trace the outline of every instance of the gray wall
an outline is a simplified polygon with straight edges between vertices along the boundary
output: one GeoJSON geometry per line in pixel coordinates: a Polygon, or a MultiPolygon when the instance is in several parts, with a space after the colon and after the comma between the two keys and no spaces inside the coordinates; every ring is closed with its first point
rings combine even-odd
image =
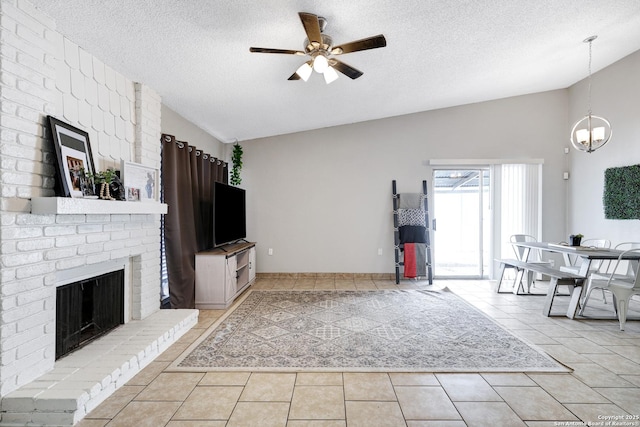
{"type": "Polygon", "coordinates": [[[163,104],[161,109],[162,119],[162,133],[175,136],[177,140],[184,141],[219,159],[224,159],[225,149],[221,142],[209,134],[163,104]]]}
{"type": "MultiPolygon", "coordinates": [[[[629,241],[640,241],[640,220],[612,220],[604,219],[602,199],[605,168],[640,164],[640,50],[597,73],[592,76],[592,106],[593,114],[605,117],[612,123],[613,138],[606,146],[591,154],[576,152],[571,152],[570,205],[570,225],[569,232],[584,234],[586,238],[609,238],[613,244],[629,241]]],[[[587,84],[586,80],[571,87],[569,108],[571,125],[586,114],[588,109],[587,84]]]]}
{"type": "Polygon", "coordinates": [[[565,235],[566,203],[566,183],[561,176],[566,167],[568,90],[554,91],[331,128],[243,142],[244,152],[243,187],[248,190],[248,238],[257,242],[257,272],[327,272],[390,273],[394,271],[393,252],[391,181],[397,179],[399,192],[419,192],[422,179],[430,180],[431,170],[427,163],[431,159],[543,159],[543,239],[559,240],[565,235]],[[268,248],[273,248],[273,256],[266,255],[268,248]],[[383,256],[377,256],[378,248],[383,248],[383,256]]]}

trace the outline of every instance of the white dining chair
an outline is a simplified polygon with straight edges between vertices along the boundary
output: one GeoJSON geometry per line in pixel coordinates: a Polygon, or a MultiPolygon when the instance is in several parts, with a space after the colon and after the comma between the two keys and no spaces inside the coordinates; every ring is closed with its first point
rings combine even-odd
{"type": "Polygon", "coordinates": [[[640,261],[629,261],[632,275],[618,275],[617,272],[621,262],[627,262],[622,258],[631,253],[635,253],[640,255],[640,248],[634,248],[622,252],[614,264],[607,279],[600,279],[596,277],[590,278],[589,288],[583,304],[578,314],[582,315],[591,292],[595,289],[601,289],[606,290],[612,293],[614,297],[614,306],[620,325],[620,330],[624,331],[628,309],[629,302],[634,295],[640,295],[640,283],[638,273],[640,266],[640,261]]]}
{"type": "MultiPolygon", "coordinates": [[[[619,279],[633,278],[633,267],[632,263],[628,261],[624,261],[619,265],[611,260],[606,260],[600,264],[598,271],[593,272],[590,274],[585,287],[585,296],[582,301],[583,307],[586,305],[587,299],[586,295],[590,294],[591,279],[602,280],[606,280],[610,277],[611,273],[614,273],[614,278],[619,279]],[[616,269],[612,267],[616,265],[616,269]]],[[[640,242],[624,242],[616,245],[614,249],[623,251],[631,249],[640,248],[640,242]]],[[[605,291],[603,288],[602,295],[604,304],[607,304],[605,291]]]]}
{"type": "MultiPolygon", "coordinates": [[[[611,246],[611,242],[607,239],[587,239],[582,241],[581,246],[586,247],[592,248],[596,248],[609,249],[611,246]]],[[[569,265],[561,266],[559,270],[563,271],[575,273],[580,273],[581,265],[577,262],[582,258],[572,258],[569,255],[568,258],[571,262],[569,265]]],[[[595,260],[590,263],[589,270],[590,273],[600,271],[603,261],[604,260],[595,260]]]]}
{"type": "MultiPolygon", "coordinates": [[[[619,266],[618,271],[615,271],[616,275],[629,276],[633,276],[633,268],[632,263],[626,261],[625,264],[627,265],[619,266]]],[[[640,248],[640,242],[623,242],[615,246],[615,249],[624,251],[626,250],[640,248]]],[[[600,272],[604,272],[605,275],[611,272],[611,261],[604,270],[601,267],[600,272]]]]}
{"type": "MultiPolygon", "coordinates": [[[[515,245],[512,245],[517,260],[522,261],[550,266],[553,266],[553,260],[542,260],[542,252],[539,250],[530,250],[528,259],[524,259],[526,253],[526,249],[515,245]]],[[[537,242],[537,240],[534,236],[525,234],[514,234],[510,236],[510,243],[525,242],[537,242]]],[[[527,271],[527,292],[530,293],[531,286],[535,283],[534,278],[535,273],[531,271],[527,271]]],[[[520,286],[520,284],[516,284],[516,286],[520,286]]]]}

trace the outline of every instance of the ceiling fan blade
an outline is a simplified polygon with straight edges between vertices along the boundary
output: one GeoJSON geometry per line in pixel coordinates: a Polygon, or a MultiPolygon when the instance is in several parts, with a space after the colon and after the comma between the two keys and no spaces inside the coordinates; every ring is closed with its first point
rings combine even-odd
{"type": "Polygon", "coordinates": [[[333,47],[330,53],[336,55],[343,54],[365,50],[378,48],[386,46],[386,40],[383,34],[355,41],[333,47]]]}
{"type": "Polygon", "coordinates": [[[257,53],[265,53],[286,54],[301,55],[305,55],[305,52],[294,50],[280,49],[270,48],[250,47],[250,52],[257,53]]]}
{"type": "Polygon", "coordinates": [[[335,69],[348,77],[352,79],[356,79],[363,75],[364,73],[340,61],[335,59],[330,59],[330,65],[335,69]]]}
{"type": "Polygon", "coordinates": [[[310,13],[300,12],[299,11],[299,15],[310,43],[316,43],[320,45],[322,41],[321,29],[319,23],[318,16],[310,13]]]}
{"type": "Polygon", "coordinates": [[[302,78],[295,72],[287,79],[290,81],[300,80],[302,78]]]}

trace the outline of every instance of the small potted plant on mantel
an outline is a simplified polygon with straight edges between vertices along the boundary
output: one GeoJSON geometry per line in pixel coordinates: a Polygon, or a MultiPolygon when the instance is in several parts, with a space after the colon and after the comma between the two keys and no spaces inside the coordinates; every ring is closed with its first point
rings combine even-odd
{"type": "Polygon", "coordinates": [[[581,241],[583,237],[583,235],[581,234],[576,234],[574,235],[570,235],[569,238],[569,242],[570,246],[579,246],[581,245],[581,241]]]}
{"type": "Polygon", "coordinates": [[[89,178],[93,181],[95,186],[100,186],[98,193],[100,199],[109,200],[116,200],[111,195],[110,190],[110,186],[113,181],[117,175],[115,170],[111,169],[107,169],[107,170],[94,173],[89,175],[89,178]]]}

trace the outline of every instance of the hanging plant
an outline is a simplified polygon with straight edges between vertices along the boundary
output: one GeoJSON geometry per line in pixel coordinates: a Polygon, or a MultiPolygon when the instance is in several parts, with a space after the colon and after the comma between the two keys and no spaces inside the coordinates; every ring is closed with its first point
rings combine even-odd
{"type": "Polygon", "coordinates": [[[236,143],[233,148],[232,157],[232,161],[233,165],[231,174],[231,178],[230,180],[232,185],[240,185],[242,181],[240,174],[243,165],[242,160],[243,150],[240,145],[236,143]]]}

